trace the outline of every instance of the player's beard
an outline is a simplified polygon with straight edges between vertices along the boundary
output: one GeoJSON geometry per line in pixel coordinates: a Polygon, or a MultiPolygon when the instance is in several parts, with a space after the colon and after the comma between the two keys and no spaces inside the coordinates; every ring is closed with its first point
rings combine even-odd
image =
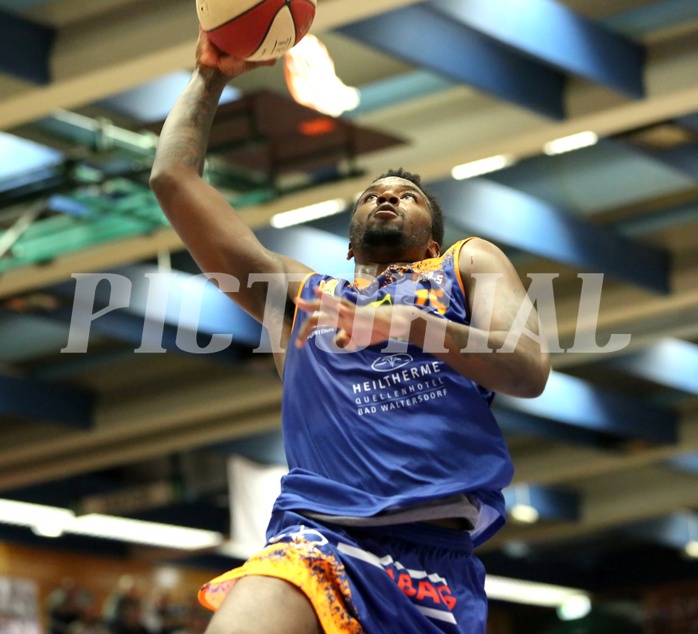
{"type": "Polygon", "coordinates": [[[402,227],[391,223],[392,224],[372,224],[361,227],[354,225],[350,228],[350,242],[366,256],[377,261],[383,261],[392,254],[395,261],[401,260],[400,254],[404,251],[427,244],[430,238],[430,228],[425,227],[413,233],[406,232],[402,227]],[[369,256],[373,253],[373,259],[369,256]]]}
{"type": "Polygon", "coordinates": [[[354,242],[355,238],[359,237],[359,243],[365,248],[370,249],[402,246],[405,241],[405,235],[401,228],[394,225],[385,225],[373,225],[364,228],[364,233],[360,236],[351,236],[352,242],[354,242]]]}

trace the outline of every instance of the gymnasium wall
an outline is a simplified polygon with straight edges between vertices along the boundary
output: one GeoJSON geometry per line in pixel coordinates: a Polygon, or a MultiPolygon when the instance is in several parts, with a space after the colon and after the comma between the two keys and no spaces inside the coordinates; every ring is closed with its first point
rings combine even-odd
{"type": "Polygon", "coordinates": [[[96,609],[101,609],[107,599],[127,578],[133,585],[135,590],[147,601],[159,592],[167,591],[173,601],[187,603],[193,600],[199,587],[217,573],[206,570],[198,570],[162,564],[144,559],[143,553],[138,553],[138,559],[120,559],[103,556],[86,555],[4,543],[0,543],[0,577],[31,580],[38,586],[41,618],[43,629],[46,625],[46,603],[51,592],[69,580],[90,595],[96,609]]]}

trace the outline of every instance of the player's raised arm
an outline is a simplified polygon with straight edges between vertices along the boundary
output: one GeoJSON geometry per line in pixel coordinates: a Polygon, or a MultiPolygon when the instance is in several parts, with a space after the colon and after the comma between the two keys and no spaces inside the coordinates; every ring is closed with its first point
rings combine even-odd
{"type": "MultiPolygon", "coordinates": [[[[203,180],[202,173],[211,127],[222,91],[230,79],[260,65],[269,65],[274,62],[252,63],[223,54],[209,42],[205,33],[201,32],[197,48],[197,66],[188,85],[169,114],[162,130],[151,176],[150,184],[164,212],[203,272],[234,275],[240,281],[240,290],[230,296],[259,321],[263,319],[267,290],[266,285],[257,283],[248,288],[248,276],[252,274],[278,274],[280,284],[288,273],[303,273],[309,269],[300,263],[267,250],[257,239],[252,231],[233,209],[223,195],[203,180]]],[[[291,296],[296,292],[292,285],[288,289],[291,296]]]]}

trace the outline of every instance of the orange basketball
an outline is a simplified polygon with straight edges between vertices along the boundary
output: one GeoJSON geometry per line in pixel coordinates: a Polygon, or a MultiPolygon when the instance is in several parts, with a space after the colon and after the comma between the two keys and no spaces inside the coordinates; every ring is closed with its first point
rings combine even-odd
{"type": "Polygon", "coordinates": [[[196,0],[197,12],[200,24],[207,33],[211,41],[221,50],[233,56],[253,61],[271,60],[282,56],[307,34],[315,16],[317,0],[196,0]]]}

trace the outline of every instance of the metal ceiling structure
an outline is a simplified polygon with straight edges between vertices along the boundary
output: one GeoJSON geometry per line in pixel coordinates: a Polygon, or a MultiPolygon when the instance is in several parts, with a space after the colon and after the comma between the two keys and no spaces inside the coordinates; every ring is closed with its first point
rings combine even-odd
{"type": "MultiPolygon", "coordinates": [[[[698,511],[698,6],[689,0],[430,0],[320,0],[313,32],[326,44],[342,81],[361,90],[362,104],[339,123],[390,140],[359,152],[327,152],[306,164],[247,169],[230,158],[230,139],[214,150],[208,174],[230,196],[266,244],[326,271],[345,272],[346,213],[282,231],[268,227],[273,214],[331,199],[352,199],[370,177],[398,165],[421,173],[443,201],[449,241],[475,233],[504,247],[547,311],[553,337],[553,376],[543,396],[530,401],[499,397],[495,405],[516,465],[515,487],[526,486],[540,505],[540,521],[529,526],[512,522],[480,551],[491,572],[582,587],[598,593],[636,592],[645,584],[698,576],[698,565],[680,554],[698,511]],[[507,155],[510,167],[477,178],[455,181],[452,167],[498,155],[507,155]],[[544,154],[545,143],[588,130],[600,137],[594,146],[558,155],[544,154]]],[[[186,297],[202,284],[195,267],[161,214],[146,184],[159,124],[191,67],[197,24],[192,0],[94,0],[86,4],[67,0],[0,0],[0,129],[4,131],[0,197],[0,497],[73,506],[89,496],[165,480],[178,486],[168,505],[140,510],[136,515],[227,531],[226,458],[234,452],[277,463],[280,387],[268,355],[256,354],[260,331],[231,303],[199,290],[206,322],[197,332],[181,324],[186,297]],[[88,301],[83,327],[90,340],[69,343],[70,325],[88,301]],[[233,332],[233,341],[214,354],[199,353],[218,332],[233,332]],[[153,321],[157,284],[168,271],[168,298],[153,321]],[[27,169],[14,145],[19,138],[41,156],[27,169]]],[[[261,93],[289,98],[279,64],[237,79],[229,110],[261,93]]],[[[39,540],[27,530],[0,526],[0,539],[39,540]]],[[[105,547],[65,537],[70,548],[105,547]]]]}

